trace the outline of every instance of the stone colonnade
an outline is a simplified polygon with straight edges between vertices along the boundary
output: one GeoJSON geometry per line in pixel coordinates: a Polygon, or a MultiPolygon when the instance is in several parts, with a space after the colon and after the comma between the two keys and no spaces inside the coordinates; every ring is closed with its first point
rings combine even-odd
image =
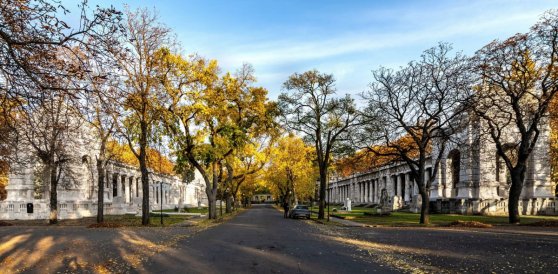
{"type": "MultiPolygon", "coordinates": [[[[405,165],[390,165],[369,173],[359,174],[345,178],[331,181],[327,191],[328,198],[331,203],[342,203],[348,198],[355,204],[376,204],[380,203],[382,189],[386,189],[389,199],[393,202],[394,209],[400,208],[412,202],[418,194],[418,188],[412,179],[410,172],[405,165]]],[[[430,172],[429,166],[424,178],[427,179],[430,172]]]]}
{"type": "MultiPolygon", "coordinates": [[[[106,168],[105,183],[105,203],[110,203],[113,205],[133,205],[141,207],[143,194],[141,178],[141,174],[137,168],[119,163],[113,163],[106,168]]],[[[164,209],[173,208],[183,202],[186,198],[185,187],[178,177],[154,173],[150,172],[149,177],[149,189],[150,205],[152,209],[159,209],[162,203],[164,209]]]]}

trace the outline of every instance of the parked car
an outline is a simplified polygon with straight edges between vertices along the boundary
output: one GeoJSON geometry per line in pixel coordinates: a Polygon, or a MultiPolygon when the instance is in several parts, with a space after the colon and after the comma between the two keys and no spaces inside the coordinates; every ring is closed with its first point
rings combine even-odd
{"type": "Polygon", "coordinates": [[[292,208],[289,212],[289,218],[297,218],[304,217],[308,219],[310,218],[310,212],[308,206],[304,205],[296,205],[296,206],[292,208]]]}

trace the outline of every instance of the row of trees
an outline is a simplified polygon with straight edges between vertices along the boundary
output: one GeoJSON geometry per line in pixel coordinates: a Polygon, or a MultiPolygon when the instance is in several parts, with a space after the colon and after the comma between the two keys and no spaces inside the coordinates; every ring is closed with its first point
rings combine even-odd
{"type": "Polygon", "coordinates": [[[85,1],[81,3],[81,19],[78,30],[64,22],[61,17],[67,11],[62,5],[40,1],[9,1],[1,3],[0,52],[2,74],[1,89],[2,127],[8,134],[2,136],[2,161],[14,163],[26,159],[30,162],[38,158],[49,174],[46,183],[50,188],[50,223],[57,223],[57,191],[62,177],[72,177],[72,166],[79,161],[86,161],[75,150],[92,144],[97,151],[94,162],[97,170],[98,222],[103,222],[105,169],[111,160],[115,159],[135,164],[140,168],[143,194],[142,209],[142,224],[149,224],[149,170],[167,172],[171,164],[153,149],[168,145],[176,159],[174,169],[187,180],[191,179],[194,169],[201,174],[206,184],[205,190],[209,203],[209,218],[216,218],[216,197],[227,200],[227,211],[232,210],[234,197],[239,195],[240,186],[254,174],[261,170],[269,157],[272,141],[279,133],[275,120],[276,104],[267,100],[267,89],[255,86],[254,70],[247,64],[234,73],[222,73],[215,60],[208,60],[196,55],[182,55],[170,29],[159,23],[156,13],[144,9],[122,12],[112,9],[90,9],[85,1]]]}
{"type": "Polygon", "coordinates": [[[421,223],[428,223],[429,190],[447,146],[464,125],[475,125],[492,140],[512,177],[509,208],[511,223],[519,222],[518,202],[524,180],[527,161],[534,149],[547,116],[549,105],[558,90],[558,75],[555,64],[558,36],[558,13],[549,11],[527,34],[518,34],[504,41],[493,41],[471,57],[453,53],[450,45],[443,43],[424,52],[420,59],[396,70],[383,68],[373,71],[374,79],[368,92],[361,94],[367,105],[359,110],[351,96],[337,96],[334,76],[313,70],[294,74],[284,83],[284,91],[277,103],[267,100],[267,89],[257,86],[252,66],[244,65],[234,73],[222,72],[215,61],[195,55],[182,54],[171,30],[159,22],[155,13],[144,9],[122,12],[109,8],[90,8],[82,1],[79,27],[69,26],[60,16],[68,11],[62,6],[44,0],[28,1],[7,0],[0,5],[0,123],[0,156],[4,162],[26,159],[13,149],[24,145],[45,167],[50,188],[51,223],[57,222],[57,190],[62,176],[72,176],[71,167],[77,160],[72,148],[84,146],[84,135],[92,134],[98,152],[94,161],[97,170],[98,206],[98,221],[103,222],[105,168],[116,155],[115,148],[127,144],[127,153],[140,168],[143,194],[142,224],[149,223],[149,172],[154,169],[153,158],[164,159],[153,148],[168,147],[175,159],[174,171],[188,180],[196,170],[202,176],[209,205],[209,218],[216,218],[216,199],[226,200],[227,211],[231,211],[239,199],[265,182],[276,196],[288,201],[312,196],[315,179],[319,181],[319,218],[324,218],[326,187],[331,165],[342,156],[355,151],[377,164],[395,161],[407,162],[422,197],[421,223]],[[517,139],[511,155],[507,146],[510,131],[517,139]],[[433,166],[430,176],[424,177],[428,157],[432,159],[433,166]],[[298,133],[302,138],[284,134],[285,130],[298,133]]]}
{"type": "Polygon", "coordinates": [[[558,67],[555,62],[558,58],[558,15],[557,11],[549,11],[543,15],[528,33],[519,33],[503,41],[495,40],[478,51],[471,57],[459,53],[452,53],[452,47],[445,42],[425,51],[418,61],[413,61],[398,69],[379,68],[373,71],[374,80],[370,85],[370,89],[362,94],[367,106],[358,111],[351,97],[336,97],[333,76],[313,71],[291,76],[284,86],[289,93],[282,94],[279,99],[284,124],[289,128],[302,134],[306,142],[314,146],[319,170],[320,186],[319,192],[320,204],[319,219],[324,217],[325,194],[328,171],[332,161],[352,149],[358,150],[359,157],[371,160],[370,164],[397,161],[406,163],[410,169],[411,178],[416,182],[422,201],[420,223],[429,223],[429,196],[432,183],[436,178],[443,156],[451,142],[458,141],[453,137],[468,126],[472,126],[482,132],[477,138],[489,138],[495,145],[498,156],[502,159],[511,177],[508,208],[510,223],[520,223],[518,204],[524,182],[528,159],[532,155],[541,133],[546,130],[549,107],[558,90],[558,67]],[[433,164],[429,176],[424,176],[429,158],[433,164]]]}

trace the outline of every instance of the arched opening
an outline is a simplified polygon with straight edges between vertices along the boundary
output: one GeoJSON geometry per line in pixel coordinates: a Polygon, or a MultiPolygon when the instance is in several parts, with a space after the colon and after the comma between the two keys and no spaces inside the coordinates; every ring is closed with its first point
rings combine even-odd
{"type": "Polygon", "coordinates": [[[454,149],[448,153],[448,155],[446,163],[446,168],[448,171],[447,181],[451,182],[451,187],[454,187],[453,188],[458,184],[460,180],[461,162],[461,154],[459,150],[458,149],[454,149]]]}

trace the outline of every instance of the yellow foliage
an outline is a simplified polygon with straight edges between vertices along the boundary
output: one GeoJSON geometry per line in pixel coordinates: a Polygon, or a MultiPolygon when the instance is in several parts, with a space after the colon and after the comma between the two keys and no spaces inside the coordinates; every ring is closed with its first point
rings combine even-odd
{"type": "Polygon", "coordinates": [[[280,198],[286,195],[290,195],[294,194],[299,200],[304,200],[313,197],[318,174],[317,169],[313,162],[314,156],[314,149],[306,144],[298,137],[291,135],[279,139],[277,143],[273,148],[271,153],[269,166],[267,166],[265,180],[274,197],[280,198]]]}
{"type": "Polygon", "coordinates": [[[3,200],[5,200],[7,197],[7,193],[6,189],[5,189],[8,183],[8,177],[9,167],[7,163],[3,161],[0,161],[0,201],[3,200]]]}

